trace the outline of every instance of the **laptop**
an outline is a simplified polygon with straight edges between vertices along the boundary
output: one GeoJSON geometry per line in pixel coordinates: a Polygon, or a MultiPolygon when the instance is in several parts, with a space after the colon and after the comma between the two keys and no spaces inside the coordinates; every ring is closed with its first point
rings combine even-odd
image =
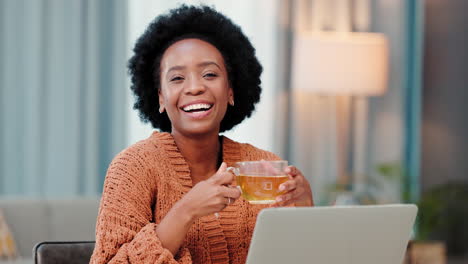
{"type": "Polygon", "coordinates": [[[282,263],[295,264],[309,263],[318,264],[399,264],[403,263],[404,256],[411,233],[417,212],[417,206],[399,204],[397,205],[358,206],[351,206],[267,208],[259,213],[253,234],[246,263],[251,264],[278,264],[282,263]]]}

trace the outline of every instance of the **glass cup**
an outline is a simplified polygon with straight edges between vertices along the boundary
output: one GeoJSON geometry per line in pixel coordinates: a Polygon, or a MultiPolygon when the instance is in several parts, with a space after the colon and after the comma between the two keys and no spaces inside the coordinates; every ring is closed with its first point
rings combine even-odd
{"type": "Polygon", "coordinates": [[[288,164],[288,162],[284,160],[278,161],[255,161],[237,162],[234,167],[230,167],[227,169],[236,175],[236,181],[241,190],[243,198],[252,204],[271,204],[276,202],[276,197],[287,192],[279,190],[279,185],[287,181],[289,176],[284,171],[288,164]]]}

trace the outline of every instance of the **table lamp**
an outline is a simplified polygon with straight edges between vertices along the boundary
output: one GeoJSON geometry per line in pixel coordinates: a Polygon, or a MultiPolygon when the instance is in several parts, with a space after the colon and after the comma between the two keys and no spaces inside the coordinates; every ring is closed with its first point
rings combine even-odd
{"type": "MultiPolygon", "coordinates": [[[[388,43],[386,37],[379,33],[357,32],[326,32],[322,31],[314,32],[302,31],[295,35],[293,55],[292,82],[293,89],[315,93],[319,95],[348,96],[355,99],[355,120],[352,127],[354,135],[353,144],[353,186],[363,185],[365,181],[365,161],[367,122],[367,102],[365,97],[383,95],[387,88],[388,68],[388,43]]],[[[338,182],[350,185],[346,170],[348,162],[348,144],[347,140],[349,132],[345,124],[339,132],[338,144],[340,148],[338,152],[339,171],[338,182]]],[[[348,119],[343,121],[349,123],[348,119]]]]}

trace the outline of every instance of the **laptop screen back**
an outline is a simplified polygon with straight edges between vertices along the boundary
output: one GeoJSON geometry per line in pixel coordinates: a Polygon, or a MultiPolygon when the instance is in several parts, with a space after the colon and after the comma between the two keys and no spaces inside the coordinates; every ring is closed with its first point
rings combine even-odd
{"type": "Polygon", "coordinates": [[[262,210],[258,216],[247,258],[247,264],[266,263],[270,264],[283,263],[358,264],[391,264],[402,263],[418,208],[414,205],[381,205],[379,206],[309,207],[291,208],[270,208],[262,210]]]}

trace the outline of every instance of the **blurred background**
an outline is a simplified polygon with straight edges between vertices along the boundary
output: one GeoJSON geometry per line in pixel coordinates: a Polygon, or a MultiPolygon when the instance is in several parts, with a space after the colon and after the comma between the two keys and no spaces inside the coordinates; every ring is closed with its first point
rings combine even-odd
{"type": "Polygon", "coordinates": [[[310,181],[316,205],[353,204],[418,203],[421,210],[415,240],[430,241],[445,254],[461,264],[468,251],[468,161],[468,120],[464,113],[468,92],[468,52],[465,46],[468,41],[468,0],[255,0],[219,1],[109,0],[0,0],[0,198],[63,199],[82,197],[100,197],[107,167],[114,156],[128,146],[149,136],[153,129],[139,120],[138,114],[133,108],[134,101],[126,68],[135,41],[154,17],[182,3],[193,4],[203,3],[215,7],[239,25],[252,42],[264,69],[262,77],[262,97],[253,116],[227,133],[228,137],[274,152],[298,167],[310,181]]]}

